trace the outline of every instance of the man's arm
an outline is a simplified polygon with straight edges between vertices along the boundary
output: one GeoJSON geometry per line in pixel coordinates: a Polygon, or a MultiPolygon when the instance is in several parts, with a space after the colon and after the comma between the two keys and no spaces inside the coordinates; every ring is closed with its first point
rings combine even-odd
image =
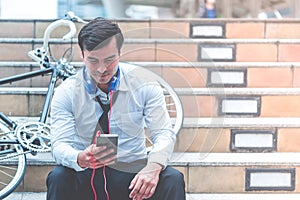
{"type": "Polygon", "coordinates": [[[52,100],[51,107],[50,117],[51,127],[51,144],[52,152],[53,156],[57,163],[67,167],[75,169],[77,171],[82,171],[83,169],[78,165],[77,160],[78,155],[81,150],[76,150],[73,146],[76,133],[74,117],[72,113],[72,107],[71,92],[69,88],[65,87],[65,85],[62,85],[57,88],[52,100]]]}
{"type": "Polygon", "coordinates": [[[129,197],[138,200],[146,199],[151,197],[154,193],[156,188],[159,181],[159,175],[162,170],[167,166],[167,163],[172,154],[175,142],[176,136],[172,129],[172,126],[170,118],[166,108],[165,100],[162,89],[159,85],[150,85],[148,87],[151,92],[147,93],[146,100],[146,105],[144,110],[145,120],[147,127],[150,131],[150,137],[153,143],[153,147],[151,152],[149,153],[148,162],[146,166],[137,174],[131,182],[129,189],[132,190],[129,197]]]}
{"type": "Polygon", "coordinates": [[[152,150],[149,152],[148,161],[150,163],[159,163],[165,168],[173,152],[174,145],[176,140],[176,135],[173,130],[171,120],[166,107],[165,98],[162,90],[159,85],[153,85],[152,92],[148,94],[148,98],[147,103],[145,109],[145,121],[148,128],[150,132],[150,138],[153,144],[152,150]]]}

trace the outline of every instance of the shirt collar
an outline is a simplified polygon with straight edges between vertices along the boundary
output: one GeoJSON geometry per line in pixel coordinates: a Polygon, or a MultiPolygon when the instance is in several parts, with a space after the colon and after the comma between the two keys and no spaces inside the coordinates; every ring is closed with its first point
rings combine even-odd
{"type": "MultiPolygon", "coordinates": [[[[104,95],[104,92],[100,90],[97,86],[97,84],[92,78],[87,71],[86,66],[84,66],[82,76],[84,84],[85,87],[91,99],[95,99],[95,97],[100,95],[103,93],[104,95]]],[[[111,90],[116,91],[119,85],[120,75],[120,69],[118,65],[118,68],[117,77],[113,77],[112,80],[111,85],[111,89],[108,90],[111,90]]]]}

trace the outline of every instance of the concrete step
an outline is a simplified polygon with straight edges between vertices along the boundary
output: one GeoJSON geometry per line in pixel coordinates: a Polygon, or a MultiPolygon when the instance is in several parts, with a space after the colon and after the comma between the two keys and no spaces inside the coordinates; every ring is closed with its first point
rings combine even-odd
{"type": "MultiPolygon", "coordinates": [[[[300,86],[299,70],[300,64],[299,62],[213,62],[215,63],[207,62],[132,62],[132,63],[146,68],[158,74],[168,82],[175,88],[209,88],[213,87],[230,88],[294,88],[300,86]]],[[[14,75],[34,71],[39,69],[38,63],[32,62],[21,62],[12,61],[8,62],[0,62],[0,69],[1,71],[0,78],[8,77],[14,75]]],[[[6,84],[7,87],[46,87],[49,82],[50,76],[38,76],[31,79],[16,82],[12,84],[6,84]]],[[[71,64],[76,68],[81,68],[83,64],[80,62],[72,62],[71,64]]]]}
{"type": "MultiPolygon", "coordinates": [[[[181,130],[177,137],[177,141],[175,146],[175,150],[181,152],[206,152],[219,153],[242,152],[300,152],[300,147],[298,144],[300,137],[300,126],[299,124],[300,118],[286,118],[283,117],[279,118],[185,118],[182,129],[181,130]]],[[[39,117],[11,117],[19,124],[38,121],[39,117]]]]}
{"type": "MultiPolygon", "coordinates": [[[[212,37],[217,39],[222,38],[299,38],[299,21],[296,19],[288,19],[274,20],[270,19],[266,20],[250,19],[236,19],[220,18],[216,19],[186,18],[176,19],[149,19],[143,20],[121,19],[116,20],[118,24],[127,38],[162,38],[166,37],[173,38],[203,38],[212,37]]],[[[42,20],[38,19],[30,20],[16,20],[0,19],[0,29],[4,31],[0,32],[0,37],[8,37],[12,38],[21,37],[42,37],[46,28],[53,20],[42,20]]],[[[53,37],[57,37],[66,32],[66,27],[60,27],[53,32],[53,37]]],[[[78,30],[83,24],[76,24],[78,30]]],[[[166,1],[160,2],[164,4],[166,1]]]]}
{"type": "MultiPolygon", "coordinates": [[[[186,200],[283,200],[281,199],[290,200],[295,200],[300,198],[300,194],[193,194],[187,193],[186,196],[186,200]]],[[[46,192],[14,192],[9,196],[4,200],[42,200],[46,199],[46,192]]]]}
{"type": "MultiPolygon", "coordinates": [[[[186,187],[186,192],[195,194],[199,193],[210,194],[220,193],[243,194],[252,193],[250,194],[272,193],[275,191],[278,193],[282,192],[287,193],[300,193],[300,189],[297,183],[299,179],[300,161],[300,153],[208,153],[191,153],[175,152],[171,160],[170,165],[174,167],[183,173],[185,177],[186,187]]],[[[19,192],[46,192],[45,180],[50,170],[54,168],[55,163],[49,154],[38,154],[38,156],[28,158],[28,167],[25,175],[24,180],[17,190],[19,192]]]]}
{"type": "MultiPolygon", "coordinates": [[[[185,117],[257,117],[296,117],[300,116],[300,106],[299,102],[300,90],[299,88],[222,88],[175,88],[181,99],[183,105],[185,117]]],[[[38,116],[42,108],[47,88],[41,88],[21,87],[17,88],[9,87],[0,87],[1,101],[6,103],[1,105],[1,111],[7,114],[18,116],[38,116]]]]}
{"type": "MultiPolygon", "coordinates": [[[[289,117],[291,118],[280,117],[282,118],[185,118],[182,129],[181,130],[177,137],[177,141],[175,145],[175,151],[182,152],[206,152],[219,153],[242,152],[292,152],[300,152],[300,146],[297,144],[300,139],[300,126],[299,124],[300,118],[289,117]]],[[[30,122],[36,122],[40,119],[37,117],[10,117],[19,124],[30,122]]]]}
{"type": "MultiPolygon", "coordinates": [[[[174,87],[179,88],[183,87],[186,88],[223,87],[221,88],[231,87],[238,88],[242,87],[255,88],[274,88],[278,87],[283,88],[296,87],[300,86],[298,70],[299,72],[300,62],[213,62],[215,63],[207,62],[132,62],[132,64],[136,64],[144,67],[158,74],[174,87]]],[[[20,62],[13,61],[9,62],[0,62],[0,69],[1,71],[0,78],[3,78],[22,73],[34,71],[39,69],[38,63],[30,62],[20,62]]],[[[49,82],[50,76],[38,76],[33,78],[7,85],[4,86],[17,87],[46,87],[49,82]]],[[[71,62],[77,68],[81,68],[83,64],[80,62],[71,62]]]]}
{"type": "MultiPolygon", "coordinates": [[[[233,118],[228,117],[224,118],[223,117],[209,118],[202,117],[196,118],[191,118],[185,117],[183,124],[183,128],[299,128],[300,126],[299,122],[300,118],[296,117],[281,117],[275,118],[271,117],[257,118],[237,118],[233,117],[233,118]]],[[[18,116],[10,116],[10,118],[14,120],[18,123],[22,123],[38,121],[39,119],[38,117],[18,116]]],[[[49,122],[50,117],[46,118],[49,122]]]]}
{"type": "Polygon", "coordinates": [[[275,193],[271,194],[228,194],[224,193],[226,194],[187,194],[187,200],[283,200],[281,199],[290,200],[294,200],[299,199],[300,195],[300,194],[279,194],[275,193]]]}
{"type": "MultiPolygon", "coordinates": [[[[206,62],[299,62],[299,58],[296,53],[291,53],[300,48],[300,39],[217,39],[180,39],[135,39],[126,38],[123,49],[121,60],[134,62],[139,61],[143,61],[162,62],[167,61],[186,62],[184,61],[195,62],[201,61],[206,62]],[[248,55],[250,51],[252,55],[248,55]]],[[[41,38],[0,38],[0,43],[3,48],[10,50],[9,53],[3,52],[0,56],[0,60],[5,61],[32,61],[27,55],[28,51],[32,50],[33,46],[41,46],[42,40],[41,38]]],[[[70,45],[70,41],[64,41],[61,39],[51,39],[52,44],[52,49],[57,49],[53,53],[54,58],[60,57],[70,45]]],[[[74,61],[81,61],[79,48],[74,49],[74,61]]],[[[77,42],[75,38],[73,43],[77,42]]]]}
{"type": "Polygon", "coordinates": [[[9,197],[4,198],[4,200],[46,200],[46,192],[15,192],[8,196],[9,197]]]}

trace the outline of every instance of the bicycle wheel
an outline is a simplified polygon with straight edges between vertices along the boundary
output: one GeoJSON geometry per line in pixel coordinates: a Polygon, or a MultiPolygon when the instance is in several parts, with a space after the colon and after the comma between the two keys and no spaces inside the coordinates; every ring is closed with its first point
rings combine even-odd
{"type": "Polygon", "coordinates": [[[10,131],[4,124],[0,122],[0,200],[6,197],[14,191],[19,184],[23,178],[26,170],[26,157],[23,153],[23,148],[18,144],[5,144],[5,140],[12,139],[16,139],[12,133],[7,133],[10,131]]]}

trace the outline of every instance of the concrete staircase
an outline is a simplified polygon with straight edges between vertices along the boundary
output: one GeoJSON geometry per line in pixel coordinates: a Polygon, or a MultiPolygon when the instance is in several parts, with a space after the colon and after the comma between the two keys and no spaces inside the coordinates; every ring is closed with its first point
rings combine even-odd
{"type": "MultiPolygon", "coordinates": [[[[170,164],[185,174],[187,199],[223,200],[232,199],[298,199],[300,195],[299,181],[300,153],[299,136],[300,126],[300,59],[298,53],[300,49],[300,25],[298,20],[247,20],[221,19],[211,20],[201,19],[177,20],[119,20],[118,23],[125,33],[126,39],[123,51],[122,61],[141,65],[159,74],[172,85],[180,96],[184,107],[185,120],[177,141],[173,158],[170,164]]],[[[0,23],[1,30],[7,30],[0,33],[0,78],[38,69],[38,65],[30,60],[26,53],[31,49],[41,45],[43,32],[49,21],[40,20],[13,21],[7,20],[0,23]]],[[[46,87],[49,77],[45,76],[0,87],[0,102],[0,110],[22,122],[35,119],[39,114],[46,91],[46,87]]],[[[39,192],[35,195],[45,195],[45,182],[47,174],[55,164],[49,154],[41,154],[28,158],[28,168],[23,182],[16,192],[39,192]]],[[[62,52],[61,47],[68,47],[59,39],[54,39],[53,52],[57,55],[62,52]]],[[[77,68],[81,66],[79,52],[76,48],[74,64],[77,68]]],[[[66,30],[57,30],[52,37],[60,37],[60,31],[64,34],[66,30]]]]}

